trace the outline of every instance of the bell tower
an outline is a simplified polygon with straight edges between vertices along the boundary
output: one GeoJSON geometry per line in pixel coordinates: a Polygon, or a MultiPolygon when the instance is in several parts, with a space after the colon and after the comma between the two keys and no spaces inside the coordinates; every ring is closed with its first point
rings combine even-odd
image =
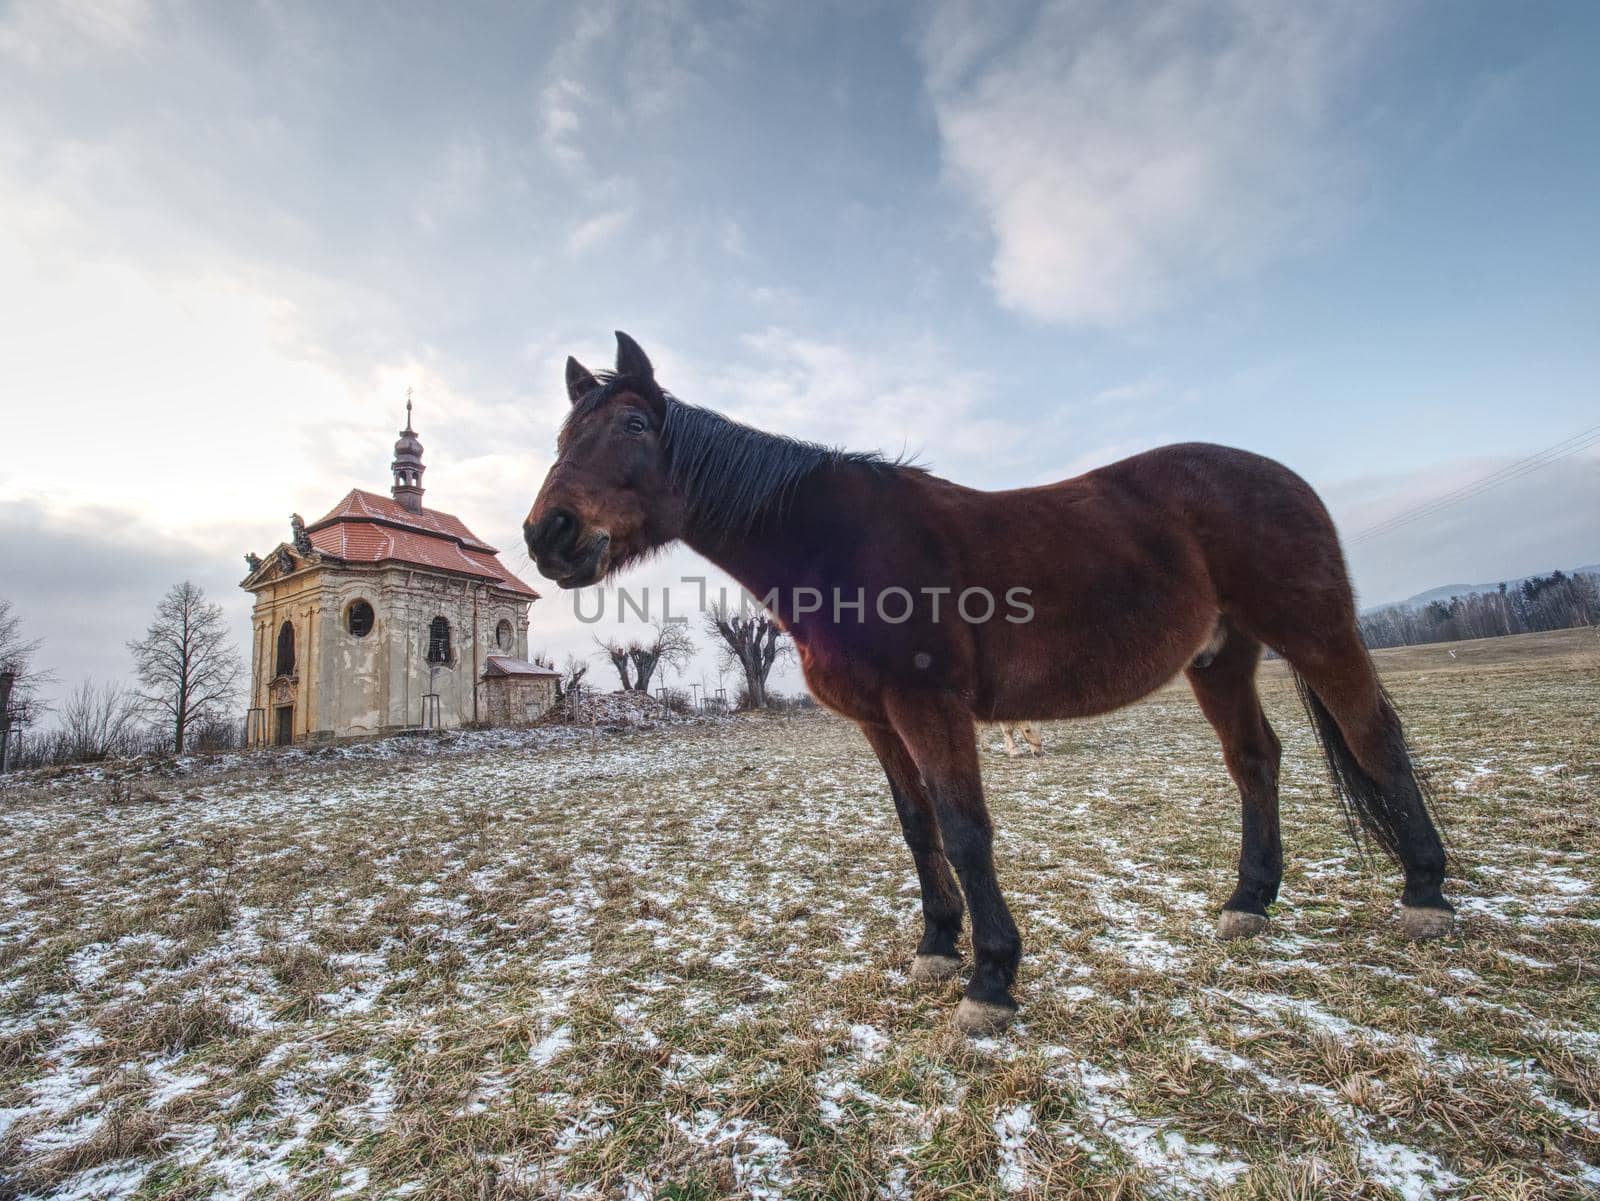
{"type": "Polygon", "coordinates": [[[406,404],[407,422],[395,445],[394,459],[391,465],[393,476],[392,497],[408,510],[421,513],[423,492],[422,479],[425,468],[422,462],[423,447],[412,427],[412,406],[411,391],[408,387],[406,404]]]}

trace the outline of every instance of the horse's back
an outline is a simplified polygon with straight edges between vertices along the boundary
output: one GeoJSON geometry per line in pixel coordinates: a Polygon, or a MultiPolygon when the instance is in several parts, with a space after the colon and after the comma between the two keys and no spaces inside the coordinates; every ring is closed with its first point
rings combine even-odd
{"type": "Polygon", "coordinates": [[[1347,622],[1354,609],[1333,523],[1315,493],[1301,477],[1272,459],[1243,450],[1205,443],[1184,443],[1153,449],[1055,484],[997,493],[945,493],[944,501],[975,520],[948,523],[947,530],[965,527],[966,582],[1025,584],[1036,616],[1026,625],[991,624],[975,631],[983,679],[978,697],[997,716],[1077,717],[1130,703],[1173,677],[1210,643],[1223,617],[1271,645],[1304,620],[1347,622]]]}

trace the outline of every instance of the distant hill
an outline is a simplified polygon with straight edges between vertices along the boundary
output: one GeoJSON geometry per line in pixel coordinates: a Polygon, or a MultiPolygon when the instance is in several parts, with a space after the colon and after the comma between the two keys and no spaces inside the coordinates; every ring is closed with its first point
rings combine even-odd
{"type": "MultiPolygon", "coordinates": [[[[1373,613],[1396,606],[1421,608],[1434,601],[1447,601],[1454,596],[1464,596],[1476,593],[1484,594],[1497,591],[1501,582],[1497,580],[1489,583],[1444,585],[1422,592],[1400,601],[1385,602],[1363,608],[1362,613],[1373,613]]],[[[1569,575],[1587,574],[1600,576],[1600,562],[1564,570],[1569,575]]],[[[1504,580],[1509,588],[1516,588],[1525,580],[1533,576],[1504,580]]],[[[1539,576],[1549,573],[1534,573],[1539,576]]]]}

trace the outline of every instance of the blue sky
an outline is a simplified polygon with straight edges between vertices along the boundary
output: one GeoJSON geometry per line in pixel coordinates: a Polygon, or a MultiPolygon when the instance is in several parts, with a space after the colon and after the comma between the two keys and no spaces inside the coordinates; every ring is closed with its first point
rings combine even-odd
{"type": "MultiPolygon", "coordinates": [[[[1281,458],[1317,485],[1348,535],[1598,422],[1600,193],[1600,9],[1588,4],[548,4],[445,10],[436,7],[13,2],[0,8],[0,354],[7,438],[0,462],[0,593],[13,599],[66,683],[125,672],[123,648],[169,580],[191,574],[243,619],[242,554],[282,540],[290,511],[319,516],[351,485],[381,488],[406,386],[416,389],[431,503],[459,514],[521,566],[516,527],[549,463],[566,353],[603,366],[615,327],[635,334],[677,394],[771,428],[839,444],[914,451],[942,474],[987,488],[1044,482],[1171,440],[1225,441],[1281,458]]],[[[1600,560],[1600,459],[1594,449],[1351,551],[1364,602],[1600,560]]],[[[560,654],[588,639],[555,589],[535,610],[535,641],[560,654]]],[[[698,569],[685,551],[637,570],[635,588],[698,569]]]]}

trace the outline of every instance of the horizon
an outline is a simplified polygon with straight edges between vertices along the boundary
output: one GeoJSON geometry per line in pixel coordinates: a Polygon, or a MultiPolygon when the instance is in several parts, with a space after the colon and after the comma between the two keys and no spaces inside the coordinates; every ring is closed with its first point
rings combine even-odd
{"type": "MultiPolygon", "coordinates": [[[[243,559],[286,540],[291,511],[316,520],[353,487],[381,493],[409,387],[428,468],[426,506],[457,515],[535,589],[530,651],[594,654],[568,598],[531,568],[518,535],[566,411],[561,362],[610,366],[613,328],[637,335],[674,393],[755,426],[850,449],[915,453],[938,474],[985,489],[1041,484],[1171,441],[1222,441],[1277,458],[1310,480],[1336,517],[1363,610],[1466,580],[1497,582],[1600,561],[1600,442],[1575,437],[1594,424],[1600,163],[1584,114],[1600,108],[1600,9],[1572,3],[1530,13],[1414,5],[1296,10],[1045,4],[993,14],[945,3],[923,13],[753,4],[718,15],[649,6],[509,7],[473,23],[406,8],[373,19],[296,4],[255,11],[129,3],[11,6],[0,19],[0,288],[7,301],[7,452],[0,466],[0,581],[63,696],[82,679],[128,680],[127,640],[141,635],[162,592],[189,577],[248,631],[243,559]]],[[[633,592],[711,569],[681,547],[619,578],[633,592]]],[[[673,681],[715,676],[707,637],[699,666],[673,681]]]]}

